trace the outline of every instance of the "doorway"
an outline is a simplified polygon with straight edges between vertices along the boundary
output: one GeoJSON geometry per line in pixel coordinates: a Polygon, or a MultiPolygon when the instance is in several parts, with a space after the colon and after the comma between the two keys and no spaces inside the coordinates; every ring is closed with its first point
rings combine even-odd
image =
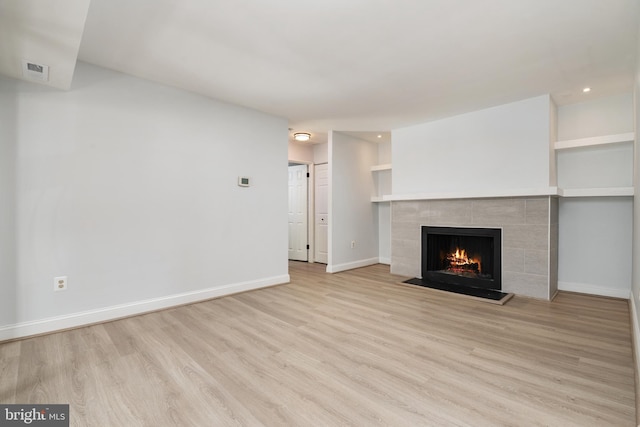
{"type": "Polygon", "coordinates": [[[309,261],[309,243],[308,220],[308,182],[309,178],[308,167],[305,163],[301,165],[290,165],[288,169],[288,231],[289,235],[288,252],[288,257],[290,260],[303,261],[309,261]]]}
{"type": "Polygon", "coordinates": [[[328,264],[328,192],[329,186],[328,163],[315,165],[315,177],[314,181],[315,195],[315,245],[314,250],[316,262],[328,264]]]}

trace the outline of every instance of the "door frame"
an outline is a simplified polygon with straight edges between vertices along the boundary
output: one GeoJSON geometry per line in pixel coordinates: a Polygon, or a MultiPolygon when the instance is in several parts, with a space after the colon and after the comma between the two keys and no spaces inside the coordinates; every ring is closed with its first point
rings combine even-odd
{"type": "Polygon", "coordinates": [[[315,218],[315,163],[306,161],[288,160],[288,166],[307,165],[307,169],[309,174],[309,178],[307,182],[307,243],[309,247],[308,252],[308,263],[314,263],[315,259],[315,228],[310,225],[314,224],[315,218]]]}
{"type": "MultiPolygon", "coordinates": [[[[329,162],[315,163],[315,171],[317,177],[317,169],[321,166],[326,166],[327,176],[327,198],[326,202],[327,204],[326,208],[327,222],[328,222],[326,231],[327,247],[326,259],[322,261],[318,261],[316,256],[317,262],[325,263],[327,267],[326,270],[328,271],[331,252],[331,225],[332,221],[329,220],[331,209],[331,184],[330,166],[329,162]]],[[[315,195],[316,189],[315,183],[317,179],[314,182],[314,218],[313,229],[318,237],[318,223],[316,218],[318,210],[315,205],[316,199],[315,195]]],[[[318,249],[315,246],[314,250],[318,249]]]]}

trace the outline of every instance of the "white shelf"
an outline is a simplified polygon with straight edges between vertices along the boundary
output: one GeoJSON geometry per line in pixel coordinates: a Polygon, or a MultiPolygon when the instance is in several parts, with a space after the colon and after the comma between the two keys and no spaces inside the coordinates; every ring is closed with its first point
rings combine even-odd
{"type": "MultiPolygon", "coordinates": [[[[392,166],[389,162],[388,164],[382,164],[371,166],[371,172],[391,171],[392,166]]],[[[383,187],[387,189],[380,189],[380,183],[376,184],[376,188],[378,192],[383,191],[390,191],[390,178],[392,176],[384,174],[385,175],[379,175],[377,179],[384,179],[389,185],[383,187]]],[[[373,203],[382,203],[389,202],[389,197],[391,196],[385,195],[379,195],[377,196],[372,196],[371,201],[373,203]]]]}
{"type": "Polygon", "coordinates": [[[386,203],[390,202],[390,196],[374,196],[372,197],[371,198],[371,202],[374,203],[386,203]]]}
{"type": "Polygon", "coordinates": [[[610,144],[633,142],[635,138],[635,133],[633,132],[613,135],[608,135],[593,137],[569,140],[559,141],[555,142],[555,149],[558,150],[591,146],[605,145],[610,144]]]}
{"type": "Polygon", "coordinates": [[[479,198],[525,197],[546,196],[559,196],[559,191],[557,187],[545,187],[547,188],[527,189],[515,189],[503,190],[481,191],[472,191],[441,193],[422,193],[412,194],[390,195],[382,196],[382,201],[399,201],[422,200],[462,199],[479,198]]]}
{"type": "Polygon", "coordinates": [[[610,188],[584,188],[562,189],[559,190],[560,196],[565,198],[578,197],[609,197],[630,196],[634,196],[634,187],[612,187],[610,188]]]}
{"type": "Polygon", "coordinates": [[[634,196],[634,187],[587,188],[582,188],[562,189],[555,187],[547,187],[549,188],[480,192],[431,193],[375,196],[371,198],[371,202],[378,203],[396,201],[429,200],[458,199],[482,198],[523,197],[550,196],[557,196],[566,198],[583,197],[623,197],[634,196]]]}
{"type": "Polygon", "coordinates": [[[392,169],[392,165],[390,164],[382,164],[378,165],[375,165],[371,167],[371,171],[374,172],[380,171],[391,170],[392,169]]]}

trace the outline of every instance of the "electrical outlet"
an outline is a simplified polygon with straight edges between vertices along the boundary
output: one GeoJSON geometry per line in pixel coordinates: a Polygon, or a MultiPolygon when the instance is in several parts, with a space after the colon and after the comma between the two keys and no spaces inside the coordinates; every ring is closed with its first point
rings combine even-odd
{"type": "Polygon", "coordinates": [[[54,291],[62,291],[67,289],[68,281],[67,276],[62,276],[58,277],[54,277],[54,291]]]}
{"type": "Polygon", "coordinates": [[[351,242],[351,248],[355,248],[356,244],[356,241],[354,240],[352,241],[351,242]]]}

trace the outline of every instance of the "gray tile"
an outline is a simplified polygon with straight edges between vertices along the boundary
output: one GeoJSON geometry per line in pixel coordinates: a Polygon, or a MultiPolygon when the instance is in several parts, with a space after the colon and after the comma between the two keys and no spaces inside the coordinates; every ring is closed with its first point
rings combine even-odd
{"type": "Polygon", "coordinates": [[[542,299],[549,300],[548,281],[546,276],[542,276],[523,273],[507,272],[503,272],[503,284],[502,288],[503,292],[510,292],[519,295],[542,299]]]}
{"type": "Polygon", "coordinates": [[[467,200],[437,200],[429,202],[428,209],[420,213],[427,216],[421,216],[421,220],[425,221],[430,225],[471,225],[471,202],[467,200]]]}
{"type": "Polygon", "coordinates": [[[502,262],[502,267],[503,271],[520,272],[520,273],[524,272],[525,265],[524,258],[524,249],[520,248],[507,248],[506,251],[503,247],[502,262]]]}
{"type": "Polygon", "coordinates": [[[525,199],[515,199],[505,198],[503,199],[479,199],[472,202],[472,220],[473,224],[482,224],[486,226],[494,224],[498,225],[505,224],[525,224],[525,199]]]}
{"type": "Polygon", "coordinates": [[[547,298],[551,299],[555,296],[558,290],[558,280],[557,273],[553,274],[551,274],[549,278],[549,297],[547,298]]]}
{"type": "Polygon", "coordinates": [[[420,277],[420,266],[417,267],[411,263],[404,262],[403,260],[392,260],[390,271],[393,274],[411,277],[420,277]]]}
{"type": "Polygon", "coordinates": [[[549,262],[550,262],[549,273],[549,296],[552,297],[555,295],[558,289],[558,224],[552,224],[551,227],[550,251],[549,262]]]}
{"type": "Polygon", "coordinates": [[[556,222],[556,224],[551,224],[550,227],[550,234],[549,239],[550,237],[550,243],[551,247],[557,247],[558,240],[559,236],[559,226],[556,222]]]}
{"type": "Polygon", "coordinates": [[[405,202],[393,202],[392,207],[392,221],[397,222],[415,222],[418,215],[418,202],[414,201],[407,201],[405,202]]]}
{"type": "Polygon", "coordinates": [[[547,276],[549,267],[549,252],[546,250],[541,250],[527,249],[524,254],[525,264],[525,273],[547,276]]]}
{"type": "Polygon", "coordinates": [[[526,199],[525,202],[525,217],[526,224],[547,224],[549,220],[549,199],[547,196],[546,198],[526,199]]]}
{"type": "Polygon", "coordinates": [[[418,219],[421,221],[427,221],[429,217],[430,207],[430,201],[421,201],[418,206],[418,219]]]}
{"type": "Polygon", "coordinates": [[[418,224],[414,223],[401,223],[393,222],[391,232],[391,238],[399,240],[411,240],[420,241],[421,237],[421,228],[418,224]]]}
{"type": "Polygon", "coordinates": [[[421,246],[420,242],[405,240],[392,240],[391,247],[391,251],[392,257],[398,257],[410,259],[415,259],[419,261],[421,257],[421,246]]]}
{"type": "Polygon", "coordinates": [[[558,218],[559,212],[559,198],[557,197],[550,197],[550,224],[558,224],[559,220],[558,218]]]}
{"type": "Polygon", "coordinates": [[[503,228],[503,248],[519,248],[545,250],[548,248],[548,225],[505,225],[503,228]]]}

